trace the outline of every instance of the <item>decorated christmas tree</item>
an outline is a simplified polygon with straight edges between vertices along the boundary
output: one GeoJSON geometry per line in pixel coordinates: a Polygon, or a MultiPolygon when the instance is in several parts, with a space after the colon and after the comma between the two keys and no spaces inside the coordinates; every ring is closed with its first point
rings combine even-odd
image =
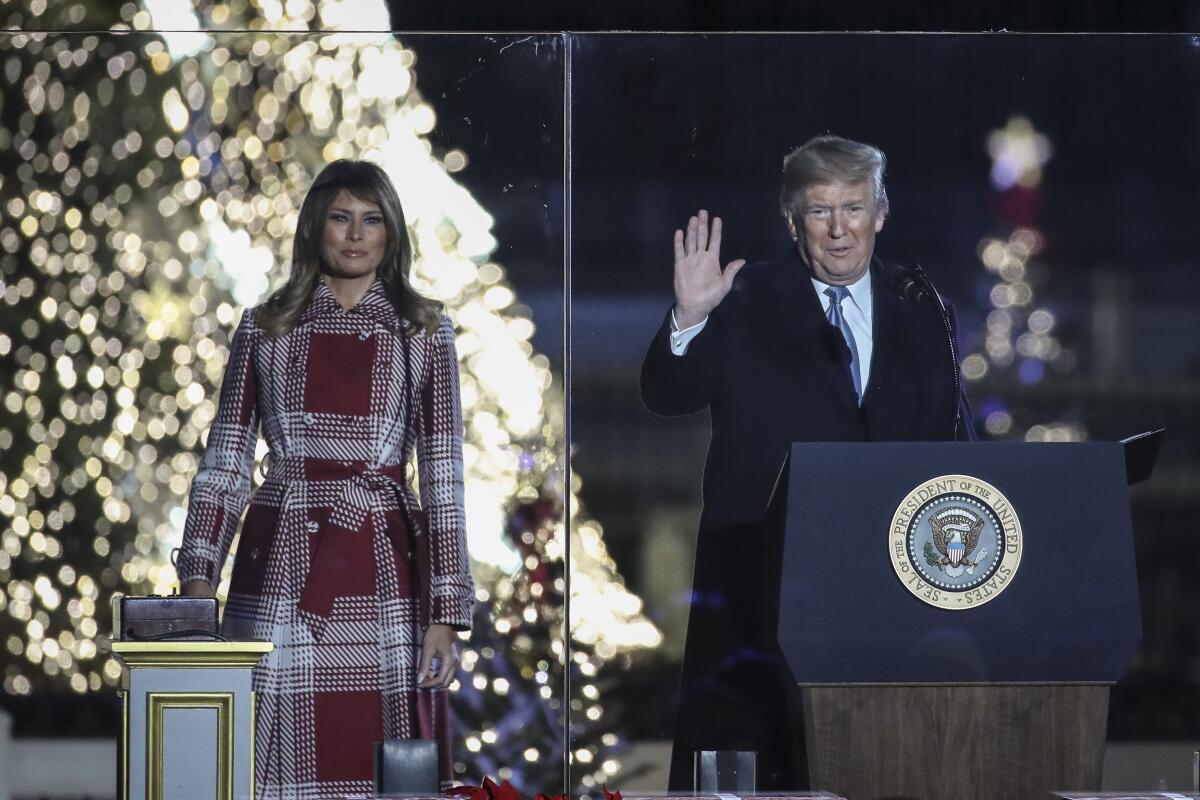
{"type": "Polygon", "coordinates": [[[961,368],[966,379],[997,391],[979,398],[976,416],[988,434],[998,438],[1015,437],[1035,441],[1071,441],[1086,438],[1086,431],[1079,422],[1037,419],[1033,410],[1017,407],[1001,399],[996,387],[1037,384],[1053,374],[1069,372],[1075,365],[1076,355],[1060,341],[1055,331],[1058,321],[1052,310],[1036,299],[1037,290],[1049,280],[1049,266],[1044,259],[1045,236],[1039,227],[1042,168],[1052,158],[1051,141],[1025,117],[1013,116],[1004,127],[990,132],[986,146],[992,158],[991,180],[994,204],[1003,233],[981,240],[978,254],[986,272],[982,286],[986,304],[986,331],[979,347],[965,357],[961,368]]]}
{"type": "Polygon", "coordinates": [[[0,634],[7,651],[3,690],[16,695],[68,687],[80,693],[114,687],[120,668],[103,650],[112,592],[169,592],[176,582],[168,555],[179,543],[188,490],[211,421],[231,333],[240,314],[282,280],[303,192],[326,161],[341,157],[374,159],[394,176],[415,243],[414,284],[445,304],[456,327],[464,410],[469,543],[479,589],[476,627],[462,649],[464,671],[451,699],[457,716],[458,774],[467,781],[494,774],[530,791],[558,790],[564,777],[566,714],[572,721],[571,757],[583,786],[592,786],[618,773],[616,719],[605,711],[593,677],[603,660],[630,648],[655,646],[659,638],[604,550],[600,526],[581,511],[567,477],[563,386],[530,343],[534,325],[495,260],[490,216],[453,177],[467,162],[461,149],[436,150],[429,139],[437,114],[417,89],[418,53],[391,34],[337,33],[338,25],[387,28],[386,10],[380,5],[330,2],[151,2],[98,12],[82,4],[48,0],[23,7],[0,3],[0,15],[11,28],[125,28],[121,33],[4,33],[4,74],[0,78],[0,267],[6,311],[0,324],[0,634]],[[571,648],[567,648],[566,530],[571,530],[571,648]]]}

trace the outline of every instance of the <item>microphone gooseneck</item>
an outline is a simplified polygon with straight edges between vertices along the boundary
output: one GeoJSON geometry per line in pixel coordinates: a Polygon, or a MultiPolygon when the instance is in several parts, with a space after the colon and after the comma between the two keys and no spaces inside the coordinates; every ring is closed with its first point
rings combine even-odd
{"type": "Polygon", "coordinates": [[[917,298],[932,299],[938,310],[945,330],[951,360],[954,391],[954,411],[953,436],[956,440],[961,422],[961,382],[955,339],[949,313],[940,295],[930,281],[922,266],[917,263],[911,273],[901,268],[901,278],[897,280],[897,285],[903,283],[906,279],[919,286],[920,290],[917,294],[917,298]]]}

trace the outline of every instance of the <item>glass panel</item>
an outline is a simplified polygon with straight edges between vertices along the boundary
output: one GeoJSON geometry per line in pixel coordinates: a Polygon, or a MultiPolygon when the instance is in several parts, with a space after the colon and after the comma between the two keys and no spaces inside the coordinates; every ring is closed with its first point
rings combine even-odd
{"type": "MultiPolygon", "coordinates": [[[[190,489],[213,422],[233,333],[244,308],[260,303],[286,279],[301,201],[322,165],[339,157],[381,163],[398,190],[414,251],[412,283],[444,306],[455,327],[465,431],[465,499],[468,541],[478,600],[471,636],[458,643],[464,669],[451,693],[455,779],[508,778],[525,791],[556,791],[563,784],[562,639],[563,408],[562,54],[559,36],[203,32],[196,29],[388,24],[382,2],[373,18],[331,19],[345,3],[317,12],[313,4],[207,4],[197,19],[189,4],[128,4],[102,20],[81,5],[51,2],[42,17],[7,18],[10,25],[160,25],[184,33],[0,33],[0,265],[4,308],[0,330],[0,509],[4,520],[0,556],[0,646],[5,647],[2,703],[15,712],[17,736],[112,736],[117,727],[110,698],[121,671],[104,650],[112,593],[168,593],[177,585],[170,552],[180,544],[190,489]],[[71,719],[60,731],[45,720],[71,719]]],[[[256,488],[275,465],[260,440],[253,474],[256,488]]],[[[226,596],[230,567],[227,563],[218,595],[226,596]]]]}
{"type": "MultiPolygon", "coordinates": [[[[755,265],[795,251],[779,203],[782,158],[803,141],[829,132],[876,145],[886,153],[890,211],[874,252],[888,264],[921,265],[937,288],[955,302],[966,384],[980,438],[1011,441],[1111,440],[1164,424],[1169,430],[1155,476],[1132,492],[1144,633],[1141,651],[1112,697],[1109,758],[1122,758],[1124,741],[1194,738],[1200,680],[1185,665],[1196,655],[1186,569],[1194,549],[1189,522],[1200,511],[1192,485],[1198,429],[1195,409],[1199,286],[1190,236],[1200,118],[1189,98],[1200,84],[1196,43],[1191,37],[823,35],[621,35],[583,35],[574,39],[572,81],[572,379],[573,460],[590,526],[642,615],[662,635],[625,639],[614,622],[607,658],[594,658],[604,714],[594,722],[573,705],[574,743],[591,741],[599,724],[626,747],[615,775],[577,757],[571,784],[590,787],[603,778],[626,791],[664,790],[690,609],[705,608],[702,635],[762,626],[762,614],[727,613],[769,581],[764,564],[739,566],[745,554],[729,544],[708,573],[738,585],[738,601],[691,582],[709,426],[705,412],[656,419],[639,397],[639,368],[673,301],[671,234],[702,208],[724,220],[720,263],[748,259],[743,278],[771,268],[755,265]]],[[[753,496],[760,520],[788,436],[781,436],[758,478],[752,477],[763,456],[729,440],[728,407],[745,408],[743,416],[804,429],[815,419],[804,382],[825,380],[810,371],[792,389],[745,384],[715,398],[728,454],[710,473],[709,509],[753,496]]],[[[743,750],[729,704],[779,730],[787,716],[762,705],[761,694],[692,707],[688,733],[743,750]]],[[[1109,785],[1184,788],[1158,762],[1125,759],[1109,785]]],[[[803,779],[785,754],[759,754],[759,786],[795,788],[803,779]]],[[[587,645],[586,615],[578,598],[571,614],[575,641],[587,645]]],[[[686,752],[676,762],[683,789],[691,759],[686,752]]],[[[882,533],[871,557],[883,557],[882,533]]]]}

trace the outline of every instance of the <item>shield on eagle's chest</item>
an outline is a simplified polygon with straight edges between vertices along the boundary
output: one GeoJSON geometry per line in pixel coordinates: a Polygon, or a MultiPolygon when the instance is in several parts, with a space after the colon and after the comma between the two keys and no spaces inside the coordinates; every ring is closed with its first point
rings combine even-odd
{"type": "Polygon", "coordinates": [[[947,555],[952,565],[957,566],[962,559],[965,553],[965,544],[956,534],[954,539],[947,543],[947,555]]]}

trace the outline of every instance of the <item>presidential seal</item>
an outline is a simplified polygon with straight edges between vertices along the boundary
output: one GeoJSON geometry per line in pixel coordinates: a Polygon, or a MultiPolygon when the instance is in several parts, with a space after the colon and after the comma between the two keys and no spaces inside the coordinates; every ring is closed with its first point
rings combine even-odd
{"type": "Polygon", "coordinates": [[[965,610],[977,607],[995,598],[1011,584],[1020,563],[1022,550],[1022,530],[1017,514],[1007,499],[993,486],[974,477],[963,475],[944,475],[923,483],[911,491],[899,504],[892,521],[889,536],[891,561],[898,577],[908,590],[923,602],[948,610],[965,610]]]}

